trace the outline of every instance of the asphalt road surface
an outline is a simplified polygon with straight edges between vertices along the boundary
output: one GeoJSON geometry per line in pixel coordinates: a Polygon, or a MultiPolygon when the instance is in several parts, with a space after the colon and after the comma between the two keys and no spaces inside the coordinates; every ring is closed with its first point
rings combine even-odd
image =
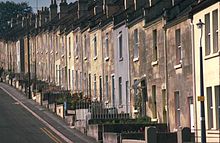
{"type": "Polygon", "coordinates": [[[25,109],[17,102],[14,100],[9,96],[1,89],[0,90],[0,143],[66,143],[54,133],[36,118],[29,112],[25,109]]]}

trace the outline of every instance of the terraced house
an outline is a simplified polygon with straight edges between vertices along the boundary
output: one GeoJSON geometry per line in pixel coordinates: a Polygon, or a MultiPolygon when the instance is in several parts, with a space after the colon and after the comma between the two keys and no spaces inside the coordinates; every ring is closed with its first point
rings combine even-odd
{"type": "Polygon", "coordinates": [[[166,123],[170,131],[174,132],[183,127],[189,127],[191,131],[196,133],[197,140],[200,141],[200,104],[196,97],[200,95],[200,71],[199,48],[200,39],[203,46],[205,109],[206,116],[207,138],[210,142],[216,140],[219,136],[219,130],[220,121],[219,108],[220,104],[219,89],[219,40],[219,0],[202,0],[198,2],[195,0],[96,0],[92,1],[84,0],[80,0],[68,4],[67,0],[62,0],[60,4],[60,11],[58,14],[56,0],[51,1],[50,9],[44,8],[35,15],[30,16],[22,21],[23,25],[16,23],[12,29],[11,33],[16,32],[16,28],[26,31],[26,34],[21,34],[13,39],[5,39],[0,41],[0,66],[7,70],[12,70],[18,73],[32,73],[32,79],[36,78],[57,86],[61,89],[70,92],[72,97],[77,96],[82,100],[86,98],[93,103],[98,103],[102,105],[100,111],[113,111],[118,114],[127,114],[130,118],[149,117],[152,123],[166,123]],[[196,27],[200,18],[205,24],[202,29],[203,35],[201,38],[201,31],[196,27]],[[28,20],[32,24],[28,27],[24,25],[28,20]],[[30,70],[28,70],[28,59],[30,59],[30,70]],[[17,52],[12,52],[14,48],[17,52]]]}
{"type": "MultiPolygon", "coordinates": [[[[200,79],[201,73],[201,59],[203,62],[203,66],[204,88],[204,94],[205,98],[204,102],[205,106],[205,118],[203,118],[205,121],[207,142],[214,142],[219,139],[220,118],[219,114],[220,108],[220,92],[219,94],[220,88],[220,77],[219,79],[220,73],[220,64],[219,31],[220,24],[219,20],[220,16],[219,17],[220,9],[220,0],[214,0],[209,2],[207,1],[200,1],[200,3],[193,8],[192,13],[192,20],[194,36],[193,51],[194,49],[194,67],[195,73],[194,82],[195,94],[198,98],[201,94],[201,77],[200,79]],[[197,27],[200,20],[205,24],[201,27],[197,27]],[[202,50],[202,58],[200,54],[202,50]]],[[[198,136],[200,135],[201,129],[201,123],[200,114],[201,110],[200,105],[200,101],[195,101],[196,112],[197,114],[196,118],[195,118],[198,131],[198,136]]]]}

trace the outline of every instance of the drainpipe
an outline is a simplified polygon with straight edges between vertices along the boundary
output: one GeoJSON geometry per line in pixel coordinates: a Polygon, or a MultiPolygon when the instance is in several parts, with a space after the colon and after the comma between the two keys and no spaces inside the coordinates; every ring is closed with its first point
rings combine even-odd
{"type": "Polygon", "coordinates": [[[48,52],[48,62],[49,70],[48,68],[49,73],[48,77],[49,83],[50,85],[51,79],[51,75],[50,77],[51,73],[51,68],[50,70],[51,66],[50,57],[51,51],[50,53],[51,49],[51,45],[52,47],[51,42],[51,37],[49,33],[49,32],[48,30],[47,37],[48,41],[47,42],[48,46],[47,44],[48,52]]]}
{"type": "Polygon", "coordinates": [[[164,10],[163,18],[162,19],[164,26],[163,25],[164,39],[164,43],[163,41],[164,45],[164,49],[165,65],[165,70],[164,68],[165,76],[165,84],[166,94],[165,92],[166,96],[167,112],[167,116],[166,114],[167,119],[167,123],[168,131],[170,131],[169,112],[169,96],[168,85],[169,87],[168,82],[168,78],[167,63],[167,35],[166,20],[167,17],[166,10],[164,10]]]}
{"type": "MultiPolygon", "coordinates": [[[[197,113],[196,115],[197,111],[196,96],[196,86],[195,71],[195,56],[194,41],[194,31],[193,18],[191,18],[190,29],[191,27],[191,36],[192,42],[191,40],[192,48],[192,66],[193,82],[193,96],[194,112],[194,116],[195,114],[194,118],[195,134],[196,137],[198,136],[197,127],[197,113]]],[[[197,142],[197,138],[196,138],[196,142],[197,142]]]]}

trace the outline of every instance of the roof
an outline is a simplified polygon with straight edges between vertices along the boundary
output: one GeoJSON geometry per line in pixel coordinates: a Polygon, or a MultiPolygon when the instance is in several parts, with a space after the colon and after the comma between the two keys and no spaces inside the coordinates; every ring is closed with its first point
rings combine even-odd
{"type": "Polygon", "coordinates": [[[198,5],[193,6],[191,11],[190,14],[193,15],[206,8],[218,2],[220,2],[220,0],[202,0],[202,1],[197,4],[198,5]]]}

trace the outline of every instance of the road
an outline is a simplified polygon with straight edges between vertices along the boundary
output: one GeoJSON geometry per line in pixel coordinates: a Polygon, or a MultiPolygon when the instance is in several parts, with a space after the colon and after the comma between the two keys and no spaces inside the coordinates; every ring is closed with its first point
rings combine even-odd
{"type": "Polygon", "coordinates": [[[65,141],[61,140],[58,136],[45,126],[36,118],[29,112],[25,109],[17,102],[8,95],[1,88],[0,91],[0,142],[3,143],[60,143],[65,141]]]}

